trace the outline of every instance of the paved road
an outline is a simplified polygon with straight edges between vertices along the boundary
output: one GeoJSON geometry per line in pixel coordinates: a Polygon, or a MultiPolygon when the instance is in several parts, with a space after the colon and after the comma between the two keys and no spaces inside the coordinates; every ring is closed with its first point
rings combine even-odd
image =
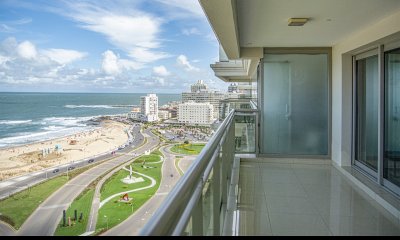
{"type": "Polygon", "coordinates": [[[165,151],[165,146],[160,149],[164,156],[164,162],[162,168],[162,178],[160,186],[158,190],[154,196],[150,199],[140,208],[132,215],[123,222],[104,233],[101,235],[116,236],[128,236],[137,235],[163,201],[167,195],[175,185],[178,180],[179,180],[180,176],[177,170],[174,165],[175,155],[165,151]]]}
{"type": "MultiPolygon", "coordinates": [[[[94,180],[109,170],[132,159],[131,154],[125,154],[108,161],[100,164],[79,175],[73,179],[54,193],[42,203],[36,211],[27,219],[18,232],[17,235],[46,236],[52,235],[61,219],[63,210],[68,208],[72,201],[94,180]]],[[[137,154],[142,154],[147,150],[148,150],[159,144],[158,138],[153,135],[150,131],[146,130],[145,132],[147,136],[150,136],[146,144],[133,152],[137,154]]],[[[121,151],[128,152],[130,149],[129,147],[121,151]]]]}
{"type": "MultiPolygon", "coordinates": [[[[12,194],[16,193],[25,189],[29,187],[37,184],[47,179],[63,173],[67,172],[70,167],[77,168],[96,163],[109,159],[110,157],[109,153],[99,156],[66,164],[46,169],[42,171],[35,172],[22,176],[17,177],[4,181],[0,181],[0,199],[8,197],[12,194]],[[89,162],[89,159],[93,160],[89,162]]],[[[140,145],[143,141],[143,137],[140,133],[140,126],[134,126],[131,132],[133,136],[136,136],[130,146],[119,151],[120,152],[125,153],[133,148],[132,147],[140,145]]]]}

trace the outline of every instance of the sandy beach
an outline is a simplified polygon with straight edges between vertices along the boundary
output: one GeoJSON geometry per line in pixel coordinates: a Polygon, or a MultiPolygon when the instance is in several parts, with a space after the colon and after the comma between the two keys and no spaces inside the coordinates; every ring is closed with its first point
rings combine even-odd
{"type": "Polygon", "coordinates": [[[51,140],[44,142],[36,143],[4,149],[0,149],[0,181],[50,167],[79,160],[110,151],[125,143],[128,139],[126,131],[129,127],[129,125],[114,121],[108,120],[104,120],[97,129],[79,133],[65,137],[51,140]]]}

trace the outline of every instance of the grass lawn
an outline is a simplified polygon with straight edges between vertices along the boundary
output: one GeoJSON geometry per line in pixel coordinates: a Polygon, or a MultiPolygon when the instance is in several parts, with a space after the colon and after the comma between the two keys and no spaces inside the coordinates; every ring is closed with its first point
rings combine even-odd
{"type": "MultiPolygon", "coordinates": [[[[13,195],[6,199],[0,200],[0,219],[8,223],[16,229],[18,230],[27,218],[36,210],[38,206],[54,192],[66,183],[68,180],[65,173],[60,176],[53,178],[27,189],[13,195]]],[[[82,168],[79,168],[69,172],[69,180],[77,176],[83,172],[97,165],[97,164],[93,165],[89,165],[82,168]]]]}
{"type": "MultiPolygon", "coordinates": [[[[147,186],[151,184],[150,180],[134,173],[133,172],[133,177],[142,177],[145,181],[132,184],[125,184],[120,180],[128,176],[129,176],[129,172],[125,170],[121,169],[121,170],[113,174],[103,185],[101,189],[101,194],[100,201],[102,201],[108,197],[112,195],[117,193],[131,190],[147,186]]],[[[161,158],[157,155],[151,154],[149,155],[145,155],[135,160],[132,166],[132,170],[138,172],[151,176],[156,179],[157,182],[161,181],[155,177],[158,174],[154,174],[159,171],[162,163],[158,164],[150,164],[150,166],[156,168],[151,168],[145,169],[141,167],[144,160],[148,163],[154,162],[158,162],[161,158]]]]}
{"type": "Polygon", "coordinates": [[[16,229],[19,229],[24,222],[43,201],[54,192],[68,181],[66,176],[59,176],[30,188],[22,191],[8,198],[4,199],[0,201],[0,212],[2,215],[1,219],[5,220],[16,229]]]}
{"type": "MultiPolygon", "coordinates": [[[[127,218],[139,208],[149,199],[154,195],[159,187],[161,179],[161,172],[162,162],[154,164],[149,164],[152,168],[143,168],[141,167],[144,157],[147,162],[155,162],[159,161],[159,156],[152,154],[151,155],[141,157],[131,164],[133,170],[149,176],[156,180],[156,185],[150,188],[131,193],[128,193],[129,197],[133,199],[132,204],[128,203],[119,202],[120,196],[116,197],[107,203],[99,210],[96,231],[97,233],[101,232],[118,224],[127,218]]],[[[120,180],[130,174],[126,170],[121,170],[112,176],[108,182],[104,184],[105,188],[102,189],[101,200],[105,199],[106,197],[116,193],[138,188],[150,185],[150,179],[144,178],[145,182],[130,184],[125,184],[120,180]]]]}
{"type": "Polygon", "coordinates": [[[173,152],[181,154],[192,155],[198,155],[201,151],[205,145],[206,144],[176,144],[178,145],[174,145],[170,150],[173,152]]]}
{"type": "Polygon", "coordinates": [[[67,219],[66,224],[68,224],[68,217],[71,217],[71,221],[74,217],[74,210],[77,209],[77,214],[78,220],[82,212],[83,214],[82,221],[73,221],[74,224],[71,226],[62,226],[62,219],[54,234],[56,236],[77,236],[84,233],[86,230],[88,219],[90,213],[94,192],[93,188],[88,189],[79,195],[73,202],[66,212],[67,219]]]}

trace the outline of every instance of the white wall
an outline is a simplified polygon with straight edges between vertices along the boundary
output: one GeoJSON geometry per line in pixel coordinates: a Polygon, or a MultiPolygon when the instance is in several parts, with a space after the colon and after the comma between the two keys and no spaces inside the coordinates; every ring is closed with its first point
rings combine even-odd
{"type": "Polygon", "coordinates": [[[391,41],[395,39],[400,39],[400,11],[397,12],[372,25],[365,28],[350,36],[333,46],[332,51],[332,160],[340,166],[349,166],[351,163],[351,113],[352,109],[351,104],[352,91],[351,87],[352,75],[352,63],[351,56],[362,49],[366,50],[371,47],[391,41]]]}

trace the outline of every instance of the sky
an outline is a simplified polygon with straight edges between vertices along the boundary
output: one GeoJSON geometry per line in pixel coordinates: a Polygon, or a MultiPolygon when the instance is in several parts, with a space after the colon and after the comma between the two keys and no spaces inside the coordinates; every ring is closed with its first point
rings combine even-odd
{"type": "Polygon", "coordinates": [[[218,60],[218,42],[197,0],[34,0],[0,0],[0,92],[92,92],[135,93],[179,93],[190,90],[190,85],[199,80],[204,80],[212,89],[226,91],[228,84],[215,77],[210,65],[218,60]]]}

